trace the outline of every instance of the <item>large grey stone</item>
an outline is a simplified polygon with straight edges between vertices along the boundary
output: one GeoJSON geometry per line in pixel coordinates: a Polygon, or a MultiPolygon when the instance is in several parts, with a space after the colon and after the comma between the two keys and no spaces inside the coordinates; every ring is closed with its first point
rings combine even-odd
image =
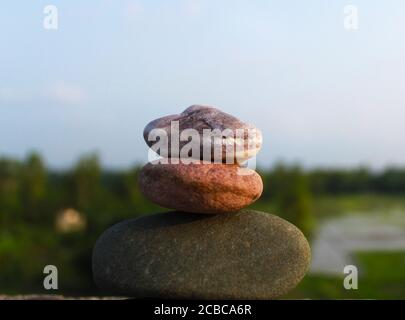
{"type": "Polygon", "coordinates": [[[137,297],[220,299],[269,299],[279,297],[296,286],[306,273],[310,260],[310,246],[300,230],[290,223],[276,216],[258,211],[243,210],[239,212],[216,215],[197,214],[177,212],[168,212],[125,221],[117,224],[106,231],[97,241],[93,254],[93,273],[96,284],[109,293],[137,297]]]}

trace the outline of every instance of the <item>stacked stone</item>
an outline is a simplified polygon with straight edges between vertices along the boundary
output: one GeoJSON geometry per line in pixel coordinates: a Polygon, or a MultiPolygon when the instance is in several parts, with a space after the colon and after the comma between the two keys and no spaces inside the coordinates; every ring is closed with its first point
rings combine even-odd
{"type": "MultiPolygon", "coordinates": [[[[271,299],[281,296],[296,286],[306,273],[310,260],[310,249],[307,241],[301,231],[289,222],[268,213],[243,209],[260,198],[263,187],[261,177],[254,171],[238,164],[257,154],[262,144],[261,132],[253,126],[215,108],[195,105],[188,108],[180,114],[160,118],[149,123],[144,130],[145,141],[153,149],[155,141],[149,140],[153,129],[160,129],[168,133],[168,149],[160,149],[160,154],[165,156],[167,161],[159,160],[145,165],[140,172],[139,183],[141,191],[147,198],[159,205],[176,210],[121,222],[104,232],[96,244],[93,254],[93,274],[96,284],[107,293],[136,297],[223,299],[271,299]],[[180,133],[186,129],[195,129],[200,136],[200,161],[184,161],[178,151],[173,152],[172,121],[178,121],[180,133]],[[205,129],[224,131],[229,128],[234,132],[242,128],[246,133],[255,129],[256,135],[241,135],[221,140],[220,162],[215,161],[213,148],[208,162],[203,156],[205,149],[203,133],[205,129]],[[229,140],[236,151],[240,145],[246,147],[233,153],[235,164],[226,163],[229,140]]],[[[191,142],[179,140],[179,150],[191,142]]]]}

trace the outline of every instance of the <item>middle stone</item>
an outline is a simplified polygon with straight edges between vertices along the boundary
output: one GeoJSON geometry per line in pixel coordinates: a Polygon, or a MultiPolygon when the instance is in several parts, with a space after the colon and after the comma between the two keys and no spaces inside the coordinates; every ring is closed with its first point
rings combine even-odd
{"type": "Polygon", "coordinates": [[[263,187],[261,177],[253,170],[246,168],[242,168],[237,165],[213,164],[196,164],[198,163],[185,164],[181,163],[177,164],[161,164],[153,162],[145,165],[142,169],[139,176],[139,184],[141,192],[150,200],[161,206],[182,211],[205,213],[224,213],[237,211],[249,205],[258,199],[262,193],[263,187]]]}

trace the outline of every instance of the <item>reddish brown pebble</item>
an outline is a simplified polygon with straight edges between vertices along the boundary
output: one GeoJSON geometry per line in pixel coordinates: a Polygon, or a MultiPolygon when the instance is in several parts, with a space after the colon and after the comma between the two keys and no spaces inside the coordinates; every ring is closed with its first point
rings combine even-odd
{"type": "Polygon", "coordinates": [[[255,171],[235,165],[216,164],[212,163],[206,164],[200,163],[182,164],[159,164],[155,162],[146,164],[140,172],[139,183],[141,191],[148,199],[155,203],[164,207],[183,211],[203,213],[224,213],[237,211],[255,202],[260,196],[262,192],[263,186],[261,178],[255,171]]]}

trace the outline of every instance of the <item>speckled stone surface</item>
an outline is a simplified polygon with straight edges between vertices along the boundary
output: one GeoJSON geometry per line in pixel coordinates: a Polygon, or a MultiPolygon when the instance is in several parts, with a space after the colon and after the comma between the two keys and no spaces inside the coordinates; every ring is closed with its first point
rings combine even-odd
{"type": "Polygon", "coordinates": [[[149,163],[142,168],[139,177],[139,184],[141,192],[149,199],[153,202],[167,208],[183,211],[203,213],[221,213],[237,211],[247,206],[257,200],[261,195],[263,188],[261,177],[253,170],[246,168],[241,168],[236,165],[214,164],[159,164],[149,163]]]}
{"type": "MultiPolygon", "coordinates": [[[[241,163],[254,156],[259,152],[262,144],[262,135],[260,130],[251,124],[243,122],[231,115],[211,106],[194,105],[189,107],[180,114],[167,116],[151,121],[145,128],[143,134],[146,142],[150,147],[156,142],[148,140],[149,134],[154,129],[162,129],[166,131],[168,135],[168,149],[165,157],[173,157],[180,158],[180,153],[173,154],[171,146],[171,121],[179,121],[179,128],[180,132],[186,129],[194,129],[198,131],[200,139],[198,145],[200,150],[199,159],[203,159],[204,149],[204,141],[203,130],[206,129],[214,130],[218,129],[222,132],[227,129],[232,130],[234,134],[228,137],[231,137],[235,152],[234,163],[241,163]],[[243,129],[243,135],[239,136],[236,133],[238,129],[243,129]],[[237,145],[244,148],[244,152],[238,152],[237,145]],[[249,137],[249,130],[256,133],[249,137]]],[[[222,159],[225,163],[226,157],[226,144],[225,140],[221,139],[219,148],[222,159]]],[[[189,141],[179,141],[179,149],[183,148],[189,141]]],[[[212,143],[211,148],[211,160],[214,160],[214,146],[212,143]]]]}
{"type": "Polygon", "coordinates": [[[93,273],[96,284],[108,293],[136,297],[147,297],[201,299],[271,299],[281,296],[296,286],[306,273],[310,262],[310,248],[303,234],[292,224],[274,215],[250,210],[243,210],[239,212],[219,215],[208,215],[174,212],[151,215],[118,223],[106,231],[98,240],[93,253],[93,273]]]}

